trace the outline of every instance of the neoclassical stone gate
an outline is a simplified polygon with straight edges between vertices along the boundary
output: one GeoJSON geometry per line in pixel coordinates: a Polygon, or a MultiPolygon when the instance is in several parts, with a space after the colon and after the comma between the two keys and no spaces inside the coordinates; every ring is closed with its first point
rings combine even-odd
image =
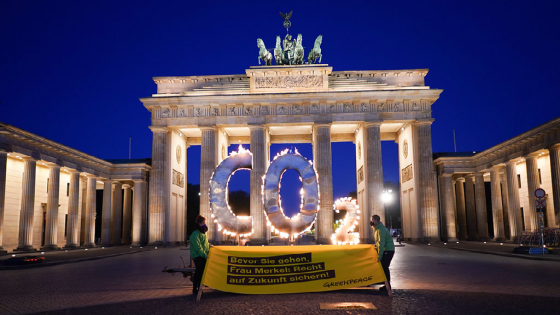
{"type": "MultiPolygon", "coordinates": [[[[149,243],[154,244],[172,243],[184,241],[186,228],[186,148],[191,145],[201,145],[200,213],[207,218],[211,217],[208,195],[210,178],[219,162],[226,157],[229,144],[248,143],[254,158],[250,184],[251,204],[250,214],[253,218],[254,231],[250,238],[252,243],[266,243],[269,238],[262,204],[261,179],[270,163],[269,147],[271,143],[311,143],[313,147],[313,162],[319,175],[320,209],[316,223],[317,243],[329,243],[333,230],[333,211],[331,142],[355,142],[358,202],[362,210],[359,227],[362,242],[371,241],[370,216],[377,213],[384,221],[384,210],[381,198],[383,183],[381,141],[394,141],[399,144],[400,192],[404,236],[411,240],[439,239],[436,181],[432,160],[431,129],[431,107],[443,90],[431,89],[423,83],[428,69],[369,71],[334,71],[327,64],[290,66],[262,66],[249,68],[244,75],[230,75],[167,77],[156,77],[157,93],[140,100],[151,113],[153,137],[152,171],[149,195],[149,243]]],[[[223,240],[213,223],[209,226],[209,238],[212,242],[223,240]]]]}

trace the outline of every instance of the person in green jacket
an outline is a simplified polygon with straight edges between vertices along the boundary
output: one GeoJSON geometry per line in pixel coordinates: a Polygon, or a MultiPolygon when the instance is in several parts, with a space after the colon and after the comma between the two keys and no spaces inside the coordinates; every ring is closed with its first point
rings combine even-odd
{"type": "Polygon", "coordinates": [[[198,294],[198,291],[203,274],[210,247],[207,238],[206,232],[208,231],[208,227],[206,225],[206,218],[200,215],[199,214],[195,220],[196,224],[195,225],[196,229],[191,235],[189,239],[190,241],[190,251],[191,257],[194,261],[195,265],[195,273],[193,279],[193,293],[194,295],[198,294]]]}
{"type": "MultiPolygon", "coordinates": [[[[378,262],[380,261],[386,276],[388,282],[390,282],[390,274],[389,267],[393,258],[395,250],[393,239],[390,234],[386,227],[381,223],[379,215],[373,215],[370,223],[374,228],[374,238],[378,255],[378,262]]],[[[381,290],[386,290],[386,288],[382,286],[381,290]]]]}

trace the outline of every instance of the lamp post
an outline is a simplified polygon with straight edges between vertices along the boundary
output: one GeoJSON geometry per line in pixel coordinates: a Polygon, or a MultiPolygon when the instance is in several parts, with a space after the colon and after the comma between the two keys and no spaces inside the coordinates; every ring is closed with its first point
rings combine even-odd
{"type": "MultiPolygon", "coordinates": [[[[386,216],[388,215],[387,206],[389,204],[392,202],[393,198],[392,190],[390,189],[386,190],[383,190],[382,197],[382,201],[384,205],[384,208],[386,216]]],[[[388,228],[392,228],[392,218],[389,214],[390,222],[390,227],[388,228]]]]}

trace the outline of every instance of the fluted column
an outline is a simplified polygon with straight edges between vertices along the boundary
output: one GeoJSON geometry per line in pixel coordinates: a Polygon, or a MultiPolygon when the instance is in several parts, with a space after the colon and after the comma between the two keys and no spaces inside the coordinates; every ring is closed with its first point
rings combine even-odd
{"type": "Polygon", "coordinates": [[[555,220],[555,224],[557,227],[560,226],[560,145],[557,145],[549,148],[550,158],[550,163],[552,186],[552,192],[554,208],[555,220]]]}
{"type": "Polygon", "coordinates": [[[103,200],[102,209],[102,222],[101,241],[101,245],[106,246],[111,246],[111,234],[112,204],[112,194],[113,196],[112,187],[112,180],[104,180],[103,200]]]}
{"type": "Polygon", "coordinates": [[[509,210],[509,214],[510,238],[515,241],[521,233],[523,228],[522,217],[520,207],[519,192],[517,174],[517,169],[516,162],[510,161],[506,163],[506,167],[507,187],[508,195],[507,195],[509,210]]]}
{"type": "MultiPolygon", "coordinates": [[[[380,218],[382,223],[386,225],[385,208],[381,198],[383,191],[383,179],[382,156],[380,130],[381,123],[377,122],[365,123],[363,131],[365,135],[364,144],[364,170],[367,198],[367,203],[362,210],[363,220],[369,224],[372,215],[377,214],[380,218]]],[[[367,239],[369,243],[373,242],[373,230],[369,226],[366,228],[367,234],[361,237],[367,239]]]]}
{"type": "Polygon", "coordinates": [[[133,206],[132,211],[132,235],[131,244],[134,246],[140,246],[142,241],[142,236],[144,232],[145,226],[142,220],[142,215],[145,203],[144,193],[143,192],[145,184],[144,181],[139,180],[135,180],[134,183],[133,206]]]}
{"type": "Polygon", "coordinates": [[[167,203],[167,199],[165,177],[166,149],[166,138],[167,128],[151,127],[153,133],[152,156],[152,168],[149,189],[149,237],[149,245],[165,245],[165,219],[167,203]]]}
{"type": "Polygon", "coordinates": [[[501,166],[493,166],[490,172],[491,186],[492,213],[493,217],[493,222],[494,240],[499,241],[505,240],[502,200],[500,182],[500,174],[499,174],[501,166]]]}
{"type": "Polygon", "coordinates": [[[442,213],[443,227],[443,236],[444,240],[452,241],[457,240],[456,235],[456,223],[455,206],[453,202],[453,194],[454,194],[452,178],[452,174],[441,174],[439,178],[441,185],[441,203],[443,208],[441,212],[442,213]]]}
{"type": "Polygon", "coordinates": [[[15,251],[32,251],[37,250],[32,246],[33,236],[34,210],[35,194],[36,164],[36,160],[27,156],[26,158],[23,158],[24,164],[24,169],[22,181],[22,186],[20,219],[18,245],[15,251]]]}
{"type": "Polygon", "coordinates": [[[264,213],[264,209],[262,200],[262,177],[264,176],[266,169],[266,159],[267,155],[266,151],[268,147],[266,144],[266,130],[265,126],[250,126],[250,147],[252,154],[252,169],[250,173],[250,214],[253,220],[253,233],[250,237],[251,244],[263,244],[267,243],[266,230],[266,221],[264,213]]]}
{"type": "Polygon", "coordinates": [[[474,173],[475,181],[475,190],[476,210],[477,222],[478,240],[489,240],[488,227],[487,217],[486,196],[485,190],[483,173],[474,173]]]}
{"type": "Polygon", "coordinates": [[[48,190],[46,215],[45,232],[45,244],[42,250],[55,250],[60,248],[57,245],[58,218],[59,198],[60,174],[60,165],[51,165],[49,168],[49,173],[48,190]]]}
{"type": "Polygon", "coordinates": [[[120,246],[122,239],[122,225],[123,205],[123,201],[122,190],[123,184],[115,181],[114,185],[112,202],[111,237],[112,242],[111,242],[113,246],[120,246]]]}
{"type": "Polygon", "coordinates": [[[79,218],[79,207],[80,179],[78,171],[70,171],[69,195],[68,208],[67,235],[65,249],[74,249],[79,247],[79,229],[80,225],[79,218]]]}
{"type": "Polygon", "coordinates": [[[466,212],[467,220],[468,240],[473,241],[477,239],[477,232],[476,211],[474,189],[474,175],[469,175],[465,177],[465,196],[466,212]]]}
{"type": "Polygon", "coordinates": [[[437,197],[436,191],[437,187],[433,163],[431,132],[431,121],[422,121],[416,123],[417,140],[414,149],[418,157],[419,195],[418,194],[420,211],[422,223],[422,238],[427,241],[431,240],[435,241],[439,240],[438,218],[437,197]]]}
{"type": "Polygon", "coordinates": [[[96,177],[91,175],[87,177],[86,208],[85,225],[84,242],[83,247],[90,248],[95,246],[95,225],[96,203],[96,177]]]}
{"type": "Polygon", "coordinates": [[[462,240],[466,240],[468,235],[467,230],[467,221],[465,203],[464,185],[465,179],[463,178],[458,178],[456,181],[456,207],[457,211],[458,239],[462,240]]]}
{"type": "Polygon", "coordinates": [[[331,144],[330,124],[314,125],[314,137],[313,149],[314,157],[314,165],[318,173],[318,177],[320,194],[320,204],[315,225],[316,235],[316,242],[319,244],[330,244],[333,231],[334,217],[332,209],[333,201],[332,178],[332,167],[331,144]]]}
{"type": "Polygon", "coordinates": [[[122,243],[127,245],[131,244],[131,228],[132,222],[131,224],[132,216],[132,193],[130,185],[123,185],[124,191],[123,213],[122,236],[122,243]]]}
{"type": "Polygon", "coordinates": [[[528,156],[525,158],[526,162],[527,178],[528,186],[529,208],[528,215],[529,213],[529,218],[528,223],[526,220],[526,228],[533,230],[539,228],[538,217],[536,213],[536,206],[535,204],[536,198],[534,193],[536,189],[540,188],[537,160],[536,156],[528,156]]]}
{"type": "Polygon", "coordinates": [[[507,196],[508,192],[508,186],[505,172],[500,174],[500,181],[502,193],[503,218],[504,230],[505,239],[511,240],[511,237],[509,219],[510,214],[510,210],[509,201],[507,196]]]}
{"type": "Polygon", "coordinates": [[[2,246],[3,244],[3,234],[4,218],[5,200],[6,183],[7,165],[7,156],[8,152],[6,151],[0,150],[0,254],[7,253],[2,246]]]}
{"type": "Polygon", "coordinates": [[[209,194],[210,185],[209,183],[212,175],[216,167],[216,127],[205,127],[200,129],[202,133],[201,138],[201,154],[200,187],[200,214],[207,219],[208,230],[207,234],[209,242],[214,242],[214,232],[216,228],[214,220],[211,216],[209,194]]]}

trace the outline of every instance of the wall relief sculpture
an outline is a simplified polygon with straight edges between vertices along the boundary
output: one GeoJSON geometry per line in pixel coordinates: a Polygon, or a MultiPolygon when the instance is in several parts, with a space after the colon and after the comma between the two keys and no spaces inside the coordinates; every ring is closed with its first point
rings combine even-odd
{"type": "Polygon", "coordinates": [[[323,77],[318,75],[302,75],[298,76],[288,76],[266,77],[255,77],[255,87],[264,89],[269,88],[300,88],[319,87],[323,87],[323,77]]]}

